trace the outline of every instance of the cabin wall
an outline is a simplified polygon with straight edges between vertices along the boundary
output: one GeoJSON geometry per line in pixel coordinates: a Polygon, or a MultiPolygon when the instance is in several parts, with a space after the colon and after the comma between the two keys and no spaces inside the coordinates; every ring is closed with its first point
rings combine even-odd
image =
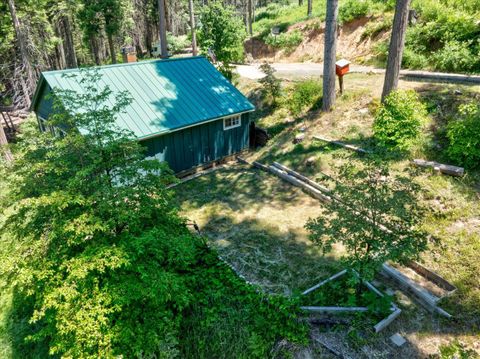
{"type": "Polygon", "coordinates": [[[38,103],[34,109],[37,115],[45,119],[49,119],[48,118],[53,112],[53,99],[49,95],[51,91],[50,87],[48,85],[44,85],[39,94],[40,101],[38,103]]]}
{"type": "Polygon", "coordinates": [[[161,161],[167,161],[170,167],[174,172],[178,172],[192,168],[239,152],[249,147],[249,126],[250,122],[248,113],[241,115],[241,126],[235,128],[224,130],[223,125],[223,119],[221,119],[204,124],[184,129],[142,141],[141,142],[146,148],[147,152],[147,156],[156,158],[161,161]]]}

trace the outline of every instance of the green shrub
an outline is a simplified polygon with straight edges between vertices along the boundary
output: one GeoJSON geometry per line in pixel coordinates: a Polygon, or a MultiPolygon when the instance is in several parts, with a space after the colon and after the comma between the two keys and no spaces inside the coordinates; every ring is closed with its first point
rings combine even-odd
{"type": "Polygon", "coordinates": [[[186,35],[176,36],[169,32],[167,32],[167,38],[168,48],[170,52],[170,53],[175,54],[182,52],[184,49],[190,46],[190,42],[187,37],[186,35]]]}
{"type": "Polygon", "coordinates": [[[472,42],[461,42],[453,40],[445,44],[445,46],[433,55],[433,62],[436,69],[444,71],[458,72],[461,71],[471,71],[476,64],[479,56],[472,53],[469,47],[472,42]]]}
{"type": "Polygon", "coordinates": [[[412,50],[409,48],[405,48],[403,55],[402,62],[402,66],[413,69],[424,69],[428,67],[429,65],[429,61],[427,57],[421,53],[416,52],[412,50]]]}
{"type": "Polygon", "coordinates": [[[320,100],[322,96],[322,85],[319,81],[313,80],[306,80],[297,83],[293,86],[293,90],[289,99],[288,104],[289,109],[293,115],[298,115],[304,111],[313,109],[318,108],[320,104],[320,100]]]}
{"type": "Polygon", "coordinates": [[[259,68],[267,75],[258,81],[262,84],[262,91],[266,99],[275,107],[277,103],[277,99],[281,94],[281,81],[277,78],[276,78],[274,74],[276,71],[268,62],[264,62],[259,68]]]}
{"type": "Polygon", "coordinates": [[[419,100],[418,96],[413,90],[408,91],[395,91],[391,93],[385,98],[384,102],[377,112],[374,120],[373,129],[375,138],[383,145],[392,147],[401,150],[408,150],[416,139],[419,137],[421,129],[426,120],[426,108],[419,100]]]}
{"type": "Polygon", "coordinates": [[[447,149],[447,155],[454,161],[467,167],[477,167],[480,163],[480,105],[476,103],[471,103],[469,104],[461,105],[459,109],[460,117],[456,120],[449,123],[447,130],[447,136],[449,141],[449,145],[447,149]]]}
{"type": "Polygon", "coordinates": [[[339,7],[339,19],[341,23],[345,23],[361,17],[365,16],[369,13],[370,9],[370,3],[365,0],[347,0],[339,7]]]}
{"type": "Polygon", "coordinates": [[[298,30],[293,30],[295,31],[285,33],[281,33],[275,37],[273,34],[269,34],[265,40],[266,44],[271,46],[277,48],[285,49],[287,52],[291,52],[303,41],[303,37],[302,33],[298,30]]]}

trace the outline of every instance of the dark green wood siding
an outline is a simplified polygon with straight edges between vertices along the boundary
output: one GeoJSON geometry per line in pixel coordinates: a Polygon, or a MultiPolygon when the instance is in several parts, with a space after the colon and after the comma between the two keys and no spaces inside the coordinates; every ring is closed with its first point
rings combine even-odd
{"type": "Polygon", "coordinates": [[[45,85],[41,91],[40,95],[41,100],[38,104],[35,110],[38,116],[43,117],[41,118],[47,119],[53,112],[53,101],[49,95],[51,91],[49,86],[45,85]]]}
{"type": "Polygon", "coordinates": [[[197,166],[234,154],[248,147],[249,143],[249,113],[242,115],[241,122],[241,126],[226,130],[223,129],[223,119],[214,121],[145,140],[140,142],[146,147],[147,156],[155,157],[161,161],[167,161],[174,172],[179,172],[197,166]]]}

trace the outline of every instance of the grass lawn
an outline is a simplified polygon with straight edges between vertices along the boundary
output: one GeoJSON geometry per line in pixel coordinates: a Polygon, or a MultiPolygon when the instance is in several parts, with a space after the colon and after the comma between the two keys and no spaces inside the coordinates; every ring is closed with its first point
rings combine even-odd
{"type": "MultiPolygon", "coordinates": [[[[338,261],[343,249],[339,245],[331,255],[325,257],[309,239],[304,227],[308,218],[327,214],[321,203],[292,186],[271,175],[244,165],[233,165],[177,186],[177,200],[183,214],[198,223],[203,232],[223,257],[250,281],[259,285],[264,291],[287,294],[301,291],[342,267],[338,261]]],[[[438,239],[421,258],[426,267],[437,272],[459,288],[453,296],[442,301],[441,306],[456,317],[451,320],[444,319],[423,309],[391,282],[379,278],[381,288],[395,290],[395,300],[403,310],[401,315],[386,331],[363,342],[345,340],[349,330],[329,333],[333,338],[347,347],[345,352],[358,356],[407,357],[437,355],[442,346],[465,346],[480,353],[480,264],[477,257],[480,252],[480,189],[478,172],[470,171],[462,179],[436,175],[425,169],[412,179],[424,188],[420,200],[432,210],[425,223],[425,228],[438,239]],[[387,338],[397,331],[409,341],[400,349],[395,348],[387,338]]],[[[328,185],[325,174],[335,177],[335,168],[343,160],[359,161],[359,157],[344,150],[313,140],[311,136],[317,134],[350,142],[366,148],[373,147],[371,128],[373,118],[371,111],[380,95],[383,79],[382,75],[348,75],[345,80],[346,92],[338,101],[333,112],[328,114],[310,111],[294,118],[283,108],[275,110],[260,108],[256,113],[258,125],[268,129],[273,138],[266,147],[250,153],[247,158],[268,164],[277,161],[328,185]],[[291,141],[303,126],[307,138],[300,144],[294,145],[291,141]],[[310,157],[315,158],[314,166],[307,166],[305,160],[310,157]]],[[[480,87],[400,81],[400,88],[414,88],[428,107],[431,122],[425,130],[431,139],[427,144],[414,150],[412,156],[431,160],[446,161],[443,151],[445,144],[445,124],[454,115],[459,104],[480,97],[480,87]]],[[[258,83],[241,79],[240,88],[253,99],[258,99],[258,83]]],[[[392,171],[401,171],[410,164],[408,157],[391,160],[392,171]]]]}

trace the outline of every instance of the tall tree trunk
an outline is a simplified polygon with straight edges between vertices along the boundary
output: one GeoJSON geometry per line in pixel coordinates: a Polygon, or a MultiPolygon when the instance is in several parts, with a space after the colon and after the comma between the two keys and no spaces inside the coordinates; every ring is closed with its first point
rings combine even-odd
{"type": "Polygon", "coordinates": [[[327,6],[325,30],[324,55],[323,84],[323,92],[322,111],[330,111],[335,103],[335,71],[336,53],[337,31],[338,4],[338,0],[327,0],[327,6]]]}
{"type": "Polygon", "coordinates": [[[382,103],[389,93],[397,88],[405,42],[405,36],[408,23],[408,15],[410,0],[397,0],[389,49],[384,85],[382,95],[382,103]]]}
{"type": "Polygon", "coordinates": [[[92,33],[89,37],[92,55],[93,55],[94,61],[96,65],[100,65],[101,63],[99,51],[99,48],[97,40],[93,34],[92,33]]]}
{"type": "Polygon", "coordinates": [[[306,0],[308,1],[307,4],[308,8],[307,6],[307,16],[310,17],[312,16],[312,1],[314,0],[306,0]]]}
{"type": "Polygon", "coordinates": [[[31,102],[30,95],[35,87],[35,83],[36,77],[29,59],[27,47],[27,39],[23,31],[23,29],[17,16],[14,0],[8,0],[8,4],[14,27],[16,35],[18,46],[20,50],[23,67],[25,74],[26,78],[24,81],[24,99],[23,103],[26,108],[30,107],[31,102]]]}
{"type": "Polygon", "coordinates": [[[145,33],[145,39],[146,49],[149,57],[152,53],[152,44],[153,40],[152,29],[150,24],[147,20],[146,22],[145,33]]]}
{"type": "Polygon", "coordinates": [[[159,20],[159,34],[160,42],[161,58],[168,58],[167,42],[166,31],[165,4],[165,0],[158,0],[159,20]]]}
{"type": "Polygon", "coordinates": [[[112,64],[116,64],[117,63],[116,58],[115,48],[112,34],[109,33],[108,32],[107,37],[111,59],[112,64]]]}
{"type": "Polygon", "coordinates": [[[193,56],[197,56],[197,51],[196,32],[195,26],[194,7],[193,0],[189,0],[189,7],[190,25],[191,29],[192,45],[192,54],[193,56]]]}
{"type": "Polygon", "coordinates": [[[65,56],[66,68],[74,68],[78,67],[76,52],[73,39],[71,26],[70,25],[70,18],[66,15],[60,17],[59,21],[60,31],[62,39],[63,48],[65,56]]]}
{"type": "Polygon", "coordinates": [[[247,30],[250,36],[252,36],[253,32],[252,25],[252,1],[254,0],[247,0],[247,19],[248,25],[247,30]]]}
{"type": "Polygon", "coordinates": [[[298,0],[298,5],[301,6],[303,5],[303,0],[298,0]]]}

